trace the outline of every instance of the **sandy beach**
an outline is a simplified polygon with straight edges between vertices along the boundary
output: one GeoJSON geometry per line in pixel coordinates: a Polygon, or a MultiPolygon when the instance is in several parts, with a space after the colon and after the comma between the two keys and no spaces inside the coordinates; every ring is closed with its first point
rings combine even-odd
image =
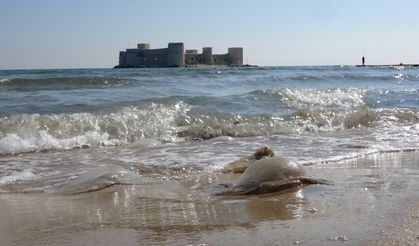
{"type": "Polygon", "coordinates": [[[235,181],[238,175],[227,175],[220,173],[204,173],[178,180],[175,186],[172,181],[158,185],[142,186],[129,186],[125,185],[113,186],[99,191],[73,195],[56,195],[37,193],[1,194],[0,215],[0,240],[5,245],[200,245],[418,245],[419,197],[417,191],[419,179],[418,152],[397,152],[371,155],[356,159],[305,167],[311,176],[325,178],[333,181],[333,185],[314,185],[275,194],[230,198],[221,198],[210,195],[217,189],[216,183],[235,181]],[[200,196],[184,196],[174,187],[178,185],[193,191],[200,196]]]}

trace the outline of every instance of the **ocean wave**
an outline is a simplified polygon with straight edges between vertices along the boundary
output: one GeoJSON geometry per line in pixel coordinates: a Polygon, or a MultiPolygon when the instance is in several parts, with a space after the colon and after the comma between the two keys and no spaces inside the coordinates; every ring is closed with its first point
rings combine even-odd
{"type": "Polygon", "coordinates": [[[278,117],[271,115],[245,115],[219,114],[214,113],[210,114],[200,114],[193,116],[193,120],[186,128],[177,134],[181,137],[207,139],[220,136],[242,137],[268,135],[273,134],[287,134],[307,132],[336,131],[366,127],[373,127],[384,124],[390,125],[399,124],[409,124],[419,122],[419,112],[413,109],[393,110],[378,110],[363,108],[353,111],[340,113],[327,111],[321,112],[306,110],[299,110],[294,114],[284,117],[278,117]]]}
{"type": "Polygon", "coordinates": [[[134,84],[134,81],[126,78],[112,77],[113,76],[105,77],[94,77],[84,76],[86,77],[79,76],[81,77],[63,77],[41,78],[23,78],[1,79],[0,82],[0,90],[6,91],[9,90],[22,91],[45,90],[61,90],[82,89],[105,88],[112,88],[126,86],[130,86],[134,84]]]}
{"type": "Polygon", "coordinates": [[[55,115],[23,114],[15,115],[0,119],[0,154],[15,154],[26,152],[59,149],[63,149],[82,148],[90,146],[123,145],[131,143],[142,138],[153,138],[165,141],[176,141],[176,120],[180,115],[184,114],[188,111],[190,106],[180,102],[173,105],[167,106],[152,103],[139,107],[132,106],[109,112],[89,113],[59,114],[55,115]]]}
{"type": "Polygon", "coordinates": [[[343,108],[349,108],[358,107],[364,105],[363,97],[367,90],[362,88],[334,89],[297,89],[282,88],[278,89],[269,89],[264,92],[269,96],[274,95],[279,96],[281,101],[285,103],[290,107],[298,109],[303,109],[307,108],[319,110],[332,109],[340,110],[343,108]]]}
{"type": "MultiPolygon", "coordinates": [[[[340,131],[348,129],[383,126],[394,126],[416,124],[419,120],[419,111],[415,109],[373,109],[366,107],[355,97],[351,103],[341,105],[346,110],[331,110],[323,106],[320,111],[315,107],[302,107],[289,115],[281,116],[273,114],[243,114],[219,112],[195,106],[179,101],[168,104],[149,103],[141,106],[132,106],[93,113],[82,113],[47,115],[31,114],[22,114],[5,117],[0,119],[0,154],[4,155],[47,150],[63,150],[77,148],[124,145],[131,144],[142,139],[154,139],[164,142],[173,142],[196,139],[208,139],[221,136],[241,137],[258,136],[277,134],[301,134],[305,132],[340,131]],[[355,108],[349,106],[353,104],[362,105],[355,108]]],[[[337,103],[331,99],[325,105],[334,105],[337,103]]]]}

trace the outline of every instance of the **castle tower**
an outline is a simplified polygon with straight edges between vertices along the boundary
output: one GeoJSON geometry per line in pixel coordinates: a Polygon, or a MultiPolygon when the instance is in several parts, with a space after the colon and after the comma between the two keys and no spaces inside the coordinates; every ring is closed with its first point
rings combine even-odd
{"type": "Polygon", "coordinates": [[[184,44],[182,43],[170,43],[168,44],[168,48],[167,65],[170,67],[180,67],[185,65],[184,54],[184,44]]]}
{"type": "Polygon", "coordinates": [[[203,50],[202,54],[203,56],[203,64],[207,64],[208,65],[213,64],[212,48],[210,47],[204,47],[203,50]]]}
{"type": "Polygon", "coordinates": [[[230,60],[231,64],[232,65],[236,65],[240,66],[243,65],[243,48],[241,47],[234,47],[232,48],[228,48],[228,56],[230,60]]]}

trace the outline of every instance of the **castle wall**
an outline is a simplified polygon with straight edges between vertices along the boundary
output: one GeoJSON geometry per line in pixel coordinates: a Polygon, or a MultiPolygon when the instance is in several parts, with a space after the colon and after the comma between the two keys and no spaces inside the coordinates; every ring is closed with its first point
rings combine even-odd
{"type": "Polygon", "coordinates": [[[162,67],[167,66],[167,61],[168,51],[167,47],[162,49],[151,49],[141,50],[140,49],[138,59],[139,57],[139,66],[142,67],[162,67]]]}
{"type": "Polygon", "coordinates": [[[198,50],[194,49],[187,49],[189,50],[185,50],[185,65],[195,65],[200,63],[200,59],[198,58],[202,57],[198,54],[198,50]]]}
{"type": "Polygon", "coordinates": [[[125,53],[125,65],[128,66],[133,67],[138,66],[138,50],[136,49],[127,49],[125,53]]]}
{"type": "Polygon", "coordinates": [[[203,64],[203,55],[201,54],[191,54],[185,53],[185,65],[192,65],[203,64]]]}
{"type": "Polygon", "coordinates": [[[213,64],[216,65],[229,65],[230,61],[229,63],[229,58],[227,54],[215,54],[217,55],[213,55],[213,64]]]}

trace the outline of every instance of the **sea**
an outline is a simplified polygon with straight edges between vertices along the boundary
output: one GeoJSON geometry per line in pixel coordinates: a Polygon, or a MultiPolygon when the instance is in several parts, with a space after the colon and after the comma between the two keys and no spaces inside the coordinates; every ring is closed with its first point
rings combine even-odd
{"type": "Polygon", "coordinates": [[[131,176],[149,172],[148,178],[156,180],[174,180],[203,173],[219,173],[225,164],[252,154],[259,147],[268,145],[276,154],[304,166],[328,165],[377,153],[413,151],[419,150],[419,68],[406,66],[282,66],[278,67],[192,67],[188,68],[72,69],[0,70],[0,193],[23,193],[38,192],[56,194],[69,182],[92,170],[107,170],[105,175],[92,175],[91,180],[69,190],[74,193],[99,189],[112,184],[128,184],[135,183],[131,176]]]}

